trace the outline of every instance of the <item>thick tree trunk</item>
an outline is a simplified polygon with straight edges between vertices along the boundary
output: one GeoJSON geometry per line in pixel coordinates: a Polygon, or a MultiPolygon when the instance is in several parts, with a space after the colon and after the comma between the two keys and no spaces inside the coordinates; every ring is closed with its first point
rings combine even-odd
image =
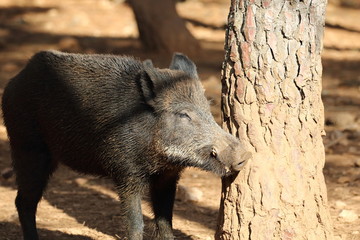
{"type": "Polygon", "coordinates": [[[322,73],[321,56],[326,0],[232,0],[228,21],[226,36],[226,54],[223,66],[223,84],[222,105],[224,127],[237,136],[250,148],[255,152],[254,158],[235,179],[224,178],[218,230],[216,234],[216,239],[286,240],[309,239],[315,240],[332,239],[332,228],[328,209],[326,188],[322,171],[325,159],[322,140],[324,116],[321,95],[321,77],[322,73]]]}
{"type": "Polygon", "coordinates": [[[169,53],[176,52],[182,52],[190,56],[194,56],[199,52],[200,48],[199,42],[196,40],[186,27],[184,20],[179,17],[176,10],[175,1],[173,0],[129,0],[129,3],[134,12],[138,28],[141,41],[145,49],[152,51],[169,53]]]}

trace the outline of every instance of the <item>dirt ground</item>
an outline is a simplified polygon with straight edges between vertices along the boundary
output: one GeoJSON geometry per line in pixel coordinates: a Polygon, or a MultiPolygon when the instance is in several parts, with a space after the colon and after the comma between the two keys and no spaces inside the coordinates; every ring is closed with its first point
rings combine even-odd
{"type": "MultiPolygon", "coordinates": [[[[137,56],[141,59],[152,58],[157,66],[166,66],[170,59],[143,52],[137,39],[137,29],[131,9],[121,0],[61,0],[0,0],[0,94],[9,79],[17,73],[35,52],[45,49],[55,49],[72,52],[125,54],[137,56]]],[[[337,1],[331,1],[327,10],[327,25],[325,33],[323,59],[323,98],[325,106],[327,136],[324,139],[327,157],[324,170],[328,191],[328,197],[336,240],[360,240],[360,88],[360,26],[358,22],[360,10],[336,6],[337,1]]],[[[60,167],[51,180],[47,191],[38,208],[38,226],[41,239],[45,240],[122,239],[122,230],[119,206],[116,194],[110,181],[78,174],[64,167],[60,167]]],[[[203,55],[195,59],[209,98],[213,100],[212,110],[216,119],[220,122],[220,70],[224,54],[223,45],[225,32],[221,28],[226,22],[229,4],[228,0],[189,0],[178,4],[178,11],[184,18],[193,20],[188,25],[193,34],[202,41],[203,55]],[[192,24],[197,21],[201,22],[203,26],[192,24]]],[[[196,192],[197,201],[189,201],[184,197],[180,197],[176,200],[174,214],[174,226],[176,239],[211,240],[215,232],[221,187],[220,180],[214,175],[194,169],[185,170],[180,182],[181,188],[196,192]]],[[[0,176],[0,240],[21,240],[21,233],[14,204],[16,189],[14,177],[7,178],[0,176]]],[[[11,166],[8,143],[4,126],[0,124],[0,171],[4,171],[11,166]]],[[[152,214],[145,197],[143,205],[144,216],[147,226],[151,225],[152,214]]],[[[147,236],[152,236],[151,228],[147,227],[146,232],[147,236]]]]}

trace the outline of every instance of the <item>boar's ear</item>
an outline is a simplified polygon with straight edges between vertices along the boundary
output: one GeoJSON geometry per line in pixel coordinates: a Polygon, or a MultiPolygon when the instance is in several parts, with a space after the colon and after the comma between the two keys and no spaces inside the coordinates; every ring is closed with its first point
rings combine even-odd
{"type": "Polygon", "coordinates": [[[140,87],[145,100],[148,104],[152,105],[154,99],[156,95],[156,91],[161,88],[162,82],[162,76],[158,69],[153,67],[151,60],[147,60],[143,62],[144,70],[145,71],[141,74],[140,81],[140,87]]]}
{"type": "Polygon", "coordinates": [[[180,53],[175,53],[173,56],[172,61],[169,68],[173,70],[179,70],[183,71],[188,74],[193,78],[198,78],[197,70],[196,69],[196,65],[186,56],[180,53]]]}

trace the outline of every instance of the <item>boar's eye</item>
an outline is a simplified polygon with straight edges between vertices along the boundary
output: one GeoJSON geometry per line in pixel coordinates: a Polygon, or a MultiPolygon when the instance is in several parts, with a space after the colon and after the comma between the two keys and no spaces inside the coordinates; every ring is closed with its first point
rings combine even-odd
{"type": "Polygon", "coordinates": [[[180,118],[185,119],[189,121],[191,121],[192,120],[190,116],[186,113],[185,112],[181,112],[177,114],[180,118]]]}

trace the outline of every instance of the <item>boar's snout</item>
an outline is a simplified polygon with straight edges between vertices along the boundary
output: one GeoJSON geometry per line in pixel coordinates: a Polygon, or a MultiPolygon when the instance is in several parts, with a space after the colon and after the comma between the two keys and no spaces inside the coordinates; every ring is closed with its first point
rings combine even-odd
{"type": "Polygon", "coordinates": [[[231,170],[236,171],[240,171],[245,165],[248,161],[248,160],[252,158],[252,153],[247,151],[246,151],[241,154],[237,154],[241,157],[234,158],[236,159],[231,163],[231,170]]]}
{"type": "Polygon", "coordinates": [[[225,166],[226,174],[228,174],[231,172],[236,172],[241,170],[252,157],[252,153],[243,148],[243,147],[239,140],[229,134],[224,140],[218,140],[217,144],[213,147],[211,152],[211,156],[217,159],[225,166]]]}

